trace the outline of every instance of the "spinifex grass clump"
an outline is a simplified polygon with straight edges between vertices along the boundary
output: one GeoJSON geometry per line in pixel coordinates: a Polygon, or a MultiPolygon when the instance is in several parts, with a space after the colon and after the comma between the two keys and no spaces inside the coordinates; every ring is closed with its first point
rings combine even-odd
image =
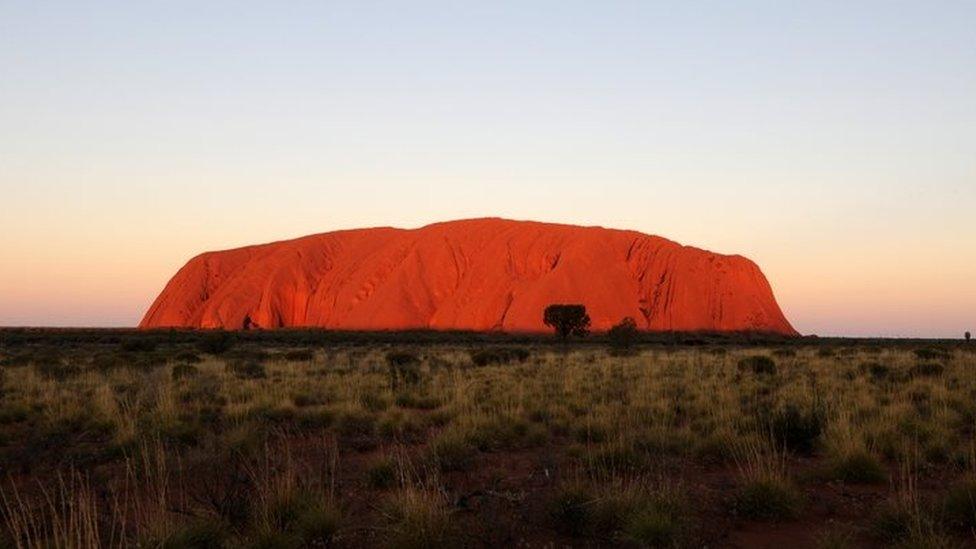
{"type": "Polygon", "coordinates": [[[767,421],[774,441],[792,451],[807,455],[812,453],[824,429],[826,418],[826,412],[823,405],[819,400],[811,404],[804,406],[793,403],[789,403],[773,412],[767,421]]]}
{"type": "Polygon", "coordinates": [[[767,438],[759,437],[735,440],[729,443],[739,469],[740,484],[733,501],[733,509],[736,514],[746,518],[761,520],[781,521],[795,518],[799,514],[802,503],[802,496],[791,481],[787,472],[787,455],[777,448],[776,444],[767,438]]]}
{"type": "Polygon", "coordinates": [[[878,458],[865,450],[858,450],[835,459],[833,463],[833,476],[838,480],[853,484],[881,484],[887,481],[888,474],[878,458]]]}
{"type": "Polygon", "coordinates": [[[573,538],[585,538],[645,547],[672,547],[681,546],[689,540],[694,523],[689,513],[689,504],[682,495],[680,488],[648,480],[642,477],[634,477],[628,480],[620,478],[600,483],[572,481],[560,486],[548,507],[549,518],[558,532],[573,538]]]}
{"type": "Polygon", "coordinates": [[[419,486],[411,486],[402,489],[388,497],[381,509],[387,523],[383,527],[389,546],[406,549],[461,546],[459,528],[451,521],[451,510],[443,494],[429,487],[419,486]]]}
{"type": "Polygon", "coordinates": [[[409,386],[416,385],[421,379],[421,359],[416,353],[408,351],[396,351],[386,354],[386,360],[388,367],[388,377],[390,387],[395,390],[402,386],[409,386]]]}

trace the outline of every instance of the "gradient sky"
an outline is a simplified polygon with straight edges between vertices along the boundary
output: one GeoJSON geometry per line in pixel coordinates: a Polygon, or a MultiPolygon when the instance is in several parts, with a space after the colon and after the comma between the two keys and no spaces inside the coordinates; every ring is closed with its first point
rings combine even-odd
{"type": "Polygon", "coordinates": [[[720,252],[746,254],[763,268],[785,313],[799,331],[824,335],[956,336],[976,328],[976,1],[667,2],[100,2],[0,1],[0,325],[133,326],[172,274],[196,253],[344,228],[385,225],[412,227],[455,218],[497,216],[634,229],[720,252]]]}

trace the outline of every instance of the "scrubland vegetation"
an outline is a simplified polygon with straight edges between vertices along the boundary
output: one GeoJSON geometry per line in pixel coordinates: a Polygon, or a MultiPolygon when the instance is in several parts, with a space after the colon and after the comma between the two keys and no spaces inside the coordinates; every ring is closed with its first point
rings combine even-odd
{"type": "Polygon", "coordinates": [[[0,347],[0,506],[1,546],[279,547],[410,547],[539,545],[665,547],[783,546],[836,547],[951,547],[973,545],[976,522],[976,354],[969,345],[857,342],[829,345],[802,339],[766,345],[696,341],[691,345],[638,342],[605,346],[601,340],[569,345],[475,341],[407,343],[237,339],[224,333],[160,338],[135,333],[106,339],[55,334],[41,338],[6,337],[0,347]]]}

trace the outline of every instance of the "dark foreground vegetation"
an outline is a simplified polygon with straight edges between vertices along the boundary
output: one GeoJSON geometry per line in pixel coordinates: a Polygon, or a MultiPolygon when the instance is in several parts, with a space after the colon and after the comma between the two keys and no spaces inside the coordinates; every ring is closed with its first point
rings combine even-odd
{"type": "Polygon", "coordinates": [[[712,547],[952,547],[976,545],[976,346],[964,342],[785,339],[759,335],[635,334],[625,330],[565,343],[552,337],[428,333],[364,334],[293,331],[228,333],[92,330],[2,330],[0,338],[0,546],[283,547],[587,546],[712,547]]]}

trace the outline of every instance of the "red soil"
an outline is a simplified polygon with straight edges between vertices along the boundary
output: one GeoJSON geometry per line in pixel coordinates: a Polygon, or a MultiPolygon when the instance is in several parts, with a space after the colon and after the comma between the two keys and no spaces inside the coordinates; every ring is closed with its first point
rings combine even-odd
{"type": "Polygon", "coordinates": [[[139,327],[266,328],[302,326],[357,330],[421,329],[532,332],[547,330],[542,321],[544,307],[554,303],[582,303],[587,307],[595,331],[605,330],[629,315],[645,330],[706,331],[760,331],[796,335],[776,302],[766,278],[755,264],[744,257],[720,255],[631,231],[496,219],[474,219],[434,224],[414,230],[379,228],[331,232],[292,240],[204,254],[194,257],[173,277],[145,315],[139,327]]]}

